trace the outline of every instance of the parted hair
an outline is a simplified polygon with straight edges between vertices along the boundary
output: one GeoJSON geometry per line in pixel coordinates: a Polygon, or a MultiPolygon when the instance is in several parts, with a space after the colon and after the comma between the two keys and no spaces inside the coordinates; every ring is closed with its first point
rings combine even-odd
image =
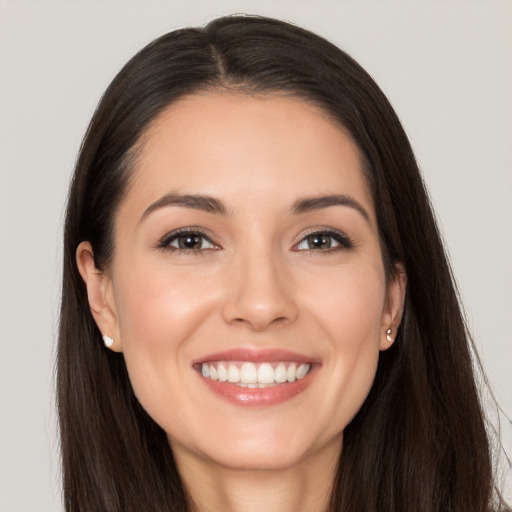
{"type": "Polygon", "coordinates": [[[241,94],[287,94],[315,104],[350,133],[363,155],[365,176],[372,192],[387,275],[392,277],[397,261],[404,266],[408,279],[403,319],[392,348],[380,353],[375,381],[361,409],[344,431],[344,441],[331,496],[330,511],[356,512],[482,512],[500,508],[493,484],[492,459],[475,377],[477,363],[459,302],[457,291],[427,194],[409,142],[394,109],[371,77],[347,54],[323,38],[289,23],[257,16],[236,15],[215,19],[204,27],[180,29],[159,37],[134,56],[120,71],[101,98],[81,146],[70,188],[65,219],[63,284],[57,362],[57,394],[61,442],[64,504],[66,512],[154,512],[194,510],[183,484],[165,433],[146,413],[133,394],[122,354],[106,351],[89,307],[86,290],[77,268],[75,256],[79,243],[86,240],[92,244],[96,268],[107,270],[114,250],[113,220],[128,185],[142,136],[158,115],[180,97],[202,91],[235,92],[241,94]]]}

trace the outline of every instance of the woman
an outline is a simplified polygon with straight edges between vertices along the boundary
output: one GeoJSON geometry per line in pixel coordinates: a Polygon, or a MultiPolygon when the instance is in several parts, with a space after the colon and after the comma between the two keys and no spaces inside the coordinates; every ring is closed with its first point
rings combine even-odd
{"type": "Polygon", "coordinates": [[[204,28],[174,31],[149,44],[124,67],[106,92],[94,116],[82,146],[70,192],[65,229],[65,259],[58,362],[58,391],[66,510],[150,511],[177,510],[483,511],[500,506],[494,487],[488,441],[472,368],[471,347],[448,264],[419,172],[406,136],[389,103],[372,79],[346,54],[314,34],[277,20],[241,16],[216,19],[204,28]]]}

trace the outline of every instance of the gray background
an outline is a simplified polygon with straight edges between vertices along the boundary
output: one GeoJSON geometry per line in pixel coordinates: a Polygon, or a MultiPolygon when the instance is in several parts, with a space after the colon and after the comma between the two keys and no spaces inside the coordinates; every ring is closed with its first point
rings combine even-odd
{"type": "MultiPolygon", "coordinates": [[[[512,309],[512,2],[502,0],[420,1],[227,1],[43,1],[0,1],[0,512],[60,511],[59,466],[53,390],[53,362],[59,300],[62,218],[69,177],[84,131],[103,90],[128,58],[152,39],[179,26],[203,24],[217,15],[239,12],[263,14],[293,21],[325,36],[351,53],[377,80],[394,105],[410,137],[431,192],[479,351],[502,411],[512,417],[512,350],[510,321],[512,309]]],[[[502,416],[504,443],[512,454],[512,429],[502,416]]]]}

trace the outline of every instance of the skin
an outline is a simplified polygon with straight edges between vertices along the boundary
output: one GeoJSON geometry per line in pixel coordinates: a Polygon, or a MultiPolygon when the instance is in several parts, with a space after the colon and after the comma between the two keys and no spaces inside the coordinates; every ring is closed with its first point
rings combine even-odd
{"type": "Polygon", "coordinates": [[[88,290],[91,309],[101,332],[115,339],[112,350],[123,352],[135,394],[153,419],[167,432],[183,480],[198,511],[326,511],[334,471],[342,448],[343,430],[363,404],[374,378],[380,350],[388,349],[387,328],[395,333],[400,323],[406,278],[399,265],[394,277],[386,281],[374,208],[363,172],[359,150],[348,134],[315,107],[299,99],[277,95],[255,96],[206,93],[187,96],[167,108],[145,133],[131,183],[115,219],[115,250],[110,267],[103,273],[94,268],[92,246],[84,241],[77,250],[77,263],[88,290]],[[316,370],[309,386],[297,396],[273,406],[241,407],[212,394],[191,364],[209,353],[234,348],[285,348],[316,361],[316,370]],[[224,202],[225,215],[172,204],[143,212],[168,193],[208,195],[224,202]],[[158,246],[171,231],[190,226],[204,231],[211,242],[204,240],[200,251],[178,251],[158,246]],[[351,198],[365,213],[352,205],[334,205],[294,214],[292,207],[300,199],[336,194],[351,198]],[[307,234],[328,229],[338,231],[351,240],[349,248],[329,238],[332,248],[318,248],[308,243],[307,234]]]}

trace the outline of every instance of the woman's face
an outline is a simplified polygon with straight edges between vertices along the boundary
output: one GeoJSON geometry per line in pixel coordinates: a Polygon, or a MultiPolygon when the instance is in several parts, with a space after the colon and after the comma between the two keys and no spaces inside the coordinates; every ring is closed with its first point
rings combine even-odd
{"type": "Polygon", "coordinates": [[[324,452],[339,453],[343,430],[361,406],[374,380],[379,352],[389,346],[385,331],[398,325],[402,301],[402,282],[386,283],[374,209],[357,147],[348,135],[313,106],[298,99],[276,95],[256,96],[205,94],[187,96],[169,107],[146,132],[130,186],[115,219],[115,253],[107,274],[93,273],[89,251],[82,247],[78,253],[79,266],[87,282],[93,311],[101,331],[115,338],[114,350],[123,351],[134,392],[150,416],[164,429],[179,460],[189,457],[239,468],[284,468],[324,452]]]}

